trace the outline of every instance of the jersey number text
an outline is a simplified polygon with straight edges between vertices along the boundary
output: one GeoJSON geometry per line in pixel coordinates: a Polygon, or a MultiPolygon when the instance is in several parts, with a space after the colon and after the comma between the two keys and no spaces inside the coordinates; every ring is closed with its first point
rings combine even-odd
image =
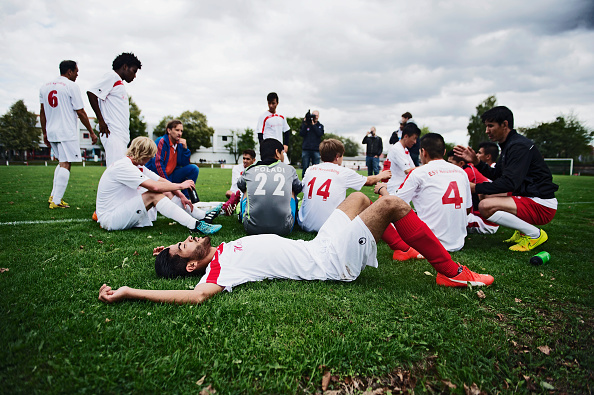
{"type": "MultiPolygon", "coordinates": [[[[318,189],[315,195],[322,196],[324,202],[328,199],[330,192],[329,194],[329,190],[331,183],[332,179],[327,179],[318,189]]],[[[314,177],[307,185],[309,186],[308,199],[312,199],[312,193],[314,188],[315,180],[316,182],[316,177],[314,177]]]]}

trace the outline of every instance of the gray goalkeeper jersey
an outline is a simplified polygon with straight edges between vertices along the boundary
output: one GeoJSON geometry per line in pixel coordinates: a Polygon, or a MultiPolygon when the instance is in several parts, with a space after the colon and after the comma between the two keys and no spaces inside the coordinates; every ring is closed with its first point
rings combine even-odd
{"type": "Polygon", "coordinates": [[[302,187],[295,170],[292,166],[277,161],[268,165],[258,164],[250,166],[237,181],[237,186],[245,195],[246,203],[242,220],[246,231],[248,235],[269,233],[280,235],[285,235],[289,234],[293,226],[295,219],[291,209],[292,191],[296,195],[301,191],[302,187]]]}

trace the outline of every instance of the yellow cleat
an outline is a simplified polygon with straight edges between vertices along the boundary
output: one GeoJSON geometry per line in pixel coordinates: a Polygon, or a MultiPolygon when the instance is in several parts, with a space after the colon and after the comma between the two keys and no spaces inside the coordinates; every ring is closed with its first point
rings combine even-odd
{"type": "Polygon", "coordinates": [[[518,243],[521,238],[525,235],[520,232],[521,231],[516,230],[512,236],[510,238],[503,241],[505,243],[518,243]]]}
{"type": "Polygon", "coordinates": [[[49,208],[51,209],[60,208],[69,208],[70,206],[62,204],[55,204],[52,200],[49,204],[49,208]]]}
{"type": "Polygon", "coordinates": [[[508,248],[513,251],[529,251],[542,244],[548,240],[548,236],[545,231],[541,229],[539,238],[533,239],[527,236],[522,236],[518,243],[508,248]]]}

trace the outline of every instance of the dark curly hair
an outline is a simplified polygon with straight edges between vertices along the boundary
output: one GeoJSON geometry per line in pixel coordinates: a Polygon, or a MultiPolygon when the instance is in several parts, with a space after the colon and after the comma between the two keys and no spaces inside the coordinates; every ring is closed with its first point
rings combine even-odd
{"type": "Polygon", "coordinates": [[[130,67],[135,66],[140,70],[142,65],[139,59],[132,53],[122,53],[115,58],[112,64],[112,70],[119,70],[122,66],[127,65],[130,67]]]}

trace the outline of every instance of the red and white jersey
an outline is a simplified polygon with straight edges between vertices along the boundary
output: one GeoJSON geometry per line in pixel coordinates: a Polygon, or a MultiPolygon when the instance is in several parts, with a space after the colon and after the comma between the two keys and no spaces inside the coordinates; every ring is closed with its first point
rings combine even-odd
{"type": "Polygon", "coordinates": [[[352,188],[359,191],[364,185],[368,178],[357,173],[353,170],[330,162],[324,162],[322,163],[308,167],[305,176],[302,181],[303,190],[303,202],[298,214],[298,222],[302,229],[309,232],[318,231],[327,219],[337,207],[345,198],[347,189],[352,188]]]}
{"type": "Polygon", "coordinates": [[[57,142],[79,140],[78,116],[75,111],[84,108],[83,102],[79,87],[75,83],[64,76],[61,76],[56,79],[44,85],[40,88],[40,94],[39,99],[43,107],[46,118],[46,125],[47,137],[50,142],[57,142]]]}
{"type": "Polygon", "coordinates": [[[89,91],[95,94],[99,99],[99,107],[102,115],[111,133],[115,134],[127,144],[130,140],[129,123],[129,117],[130,117],[128,96],[123,82],[118,74],[112,70],[104,75],[101,80],[96,83],[89,91]]]}
{"type": "Polygon", "coordinates": [[[467,209],[472,207],[472,202],[470,186],[467,175],[463,169],[444,160],[434,160],[411,171],[398,191],[396,195],[406,202],[412,201],[420,219],[425,222],[442,244],[447,251],[456,251],[464,247],[464,240],[467,234],[467,209]]]}
{"type": "Polygon", "coordinates": [[[386,186],[389,193],[395,195],[398,189],[405,179],[406,175],[404,171],[416,167],[408,151],[400,142],[397,142],[389,148],[387,158],[390,162],[390,168],[392,175],[386,186]]]}
{"type": "Polygon", "coordinates": [[[244,173],[245,169],[242,162],[232,167],[232,178],[230,190],[231,192],[236,193],[239,189],[237,186],[237,182],[240,176],[244,173]]]}
{"type": "Polygon", "coordinates": [[[96,209],[98,217],[108,213],[124,201],[130,199],[147,190],[139,186],[148,179],[158,181],[160,177],[150,170],[143,166],[138,166],[134,165],[129,157],[124,157],[115,162],[105,170],[99,182],[96,201],[96,209]]]}
{"type": "Polygon", "coordinates": [[[257,128],[255,132],[263,134],[263,139],[273,138],[283,143],[283,133],[291,129],[290,128],[284,116],[280,115],[277,113],[273,114],[267,111],[259,117],[257,128]]]}

